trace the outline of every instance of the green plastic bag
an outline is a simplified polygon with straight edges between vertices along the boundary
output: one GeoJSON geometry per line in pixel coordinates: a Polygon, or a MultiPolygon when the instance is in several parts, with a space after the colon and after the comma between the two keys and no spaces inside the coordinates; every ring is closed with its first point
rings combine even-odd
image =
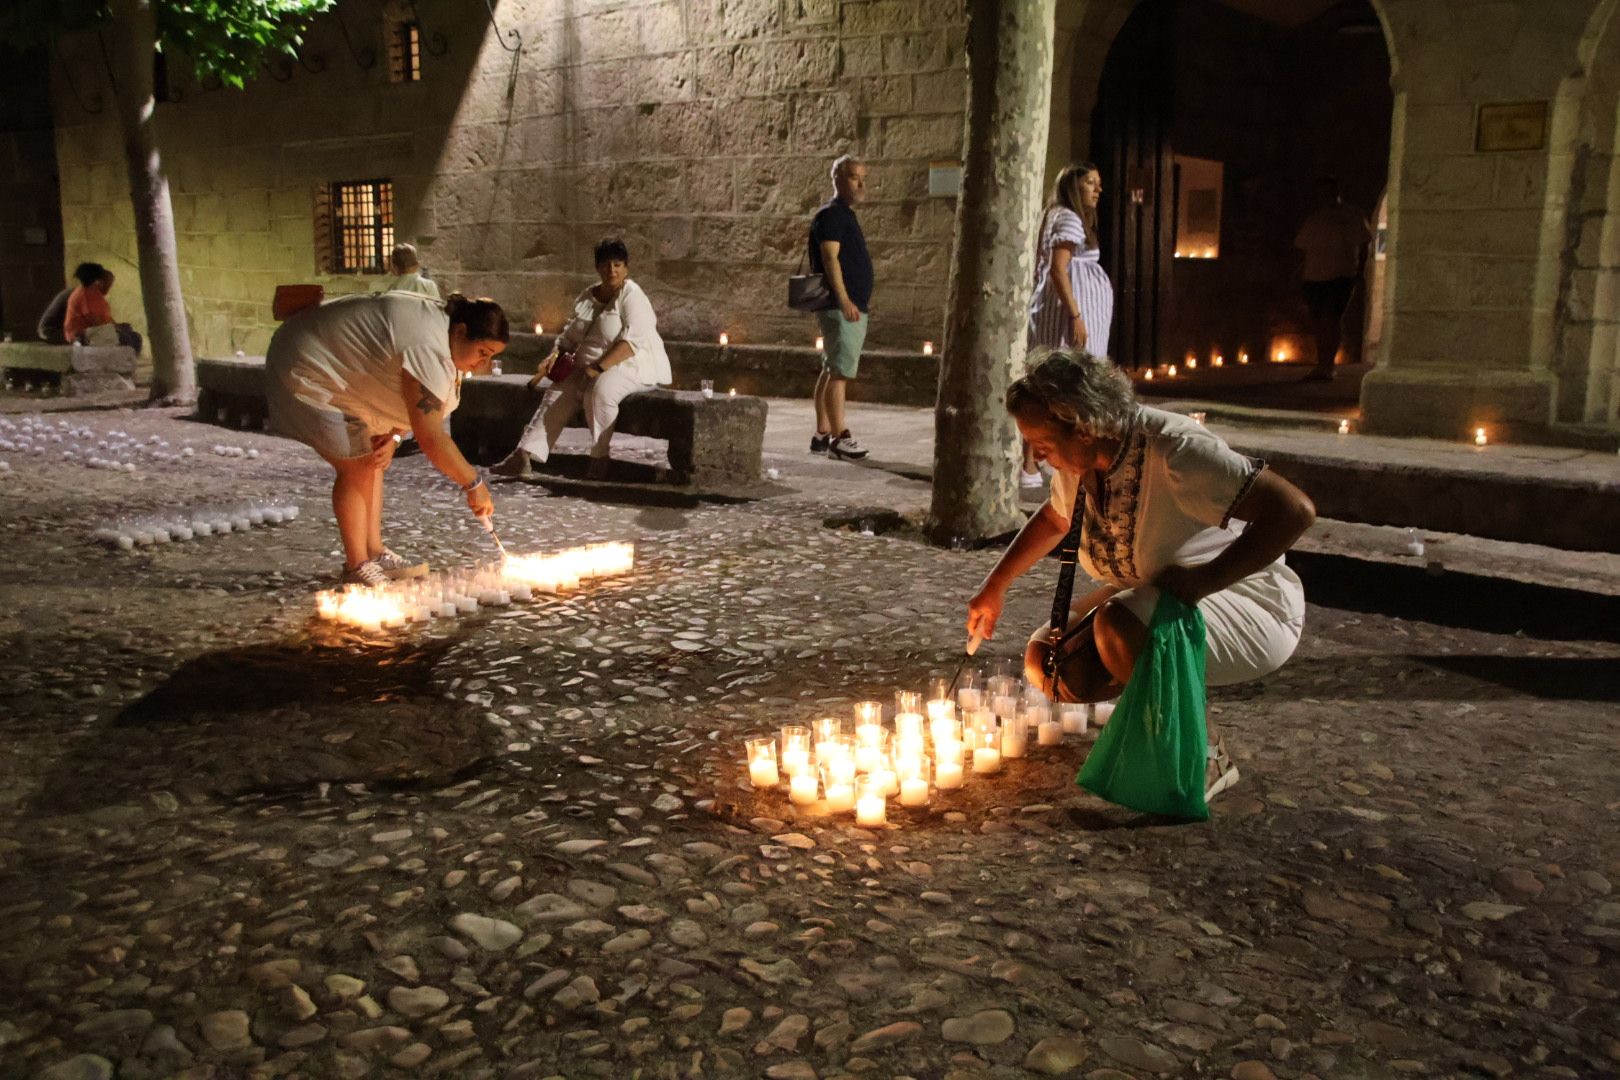
{"type": "Polygon", "coordinates": [[[1205,628],[1203,615],[1168,592],[1162,592],[1151,619],[1148,641],[1110,719],[1079,772],[1076,783],[1104,799],[1137,811],[1200,821],[1209,819],[1209,810],[1204,797],[1207,753],[1205,665],[1205,628]]]}

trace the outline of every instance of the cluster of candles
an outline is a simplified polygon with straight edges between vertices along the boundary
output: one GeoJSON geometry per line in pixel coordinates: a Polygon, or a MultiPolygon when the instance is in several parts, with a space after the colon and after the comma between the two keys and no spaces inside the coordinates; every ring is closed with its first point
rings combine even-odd
{"type": "Polygon", "coordinates": [[[777,789],[785,777],[790,803],[803,808],[819,807],[829,813],[854,812],[858,826],[885,825],[889,798],[897,796],[902,807],[926,807],[933,793],[960,789],[970,779],[1000,772],[1005,759],[1025,758],[1032,742],[1039,747],[1059,746],[1067,735],[1084,735],[1090,723],[1105,724],[1113,705],[1053,704],[1037,689],[1012,676],[1000,675],[981,680],[977,672],[966,672],[953,699],[949,680],[934,680],[926,701],[921,691],[896,691],[891,725],[884,723],[885,704],[876,700],[855,703],[852,727],[842,718],[825,718],[807,725],[786,725],[777,736],[762,736],[745,741],[750,782],[756,789],[777,789]]]}
{"type": "Polygon", "coordinates": [[[216,455],[225,457],[246,458],[255,459],[259,457],[259,451],[254,448],[245,448],[224,444],[215,444],[212,448],[212,452],[216,455]]]}
{"type": "Polygon", "coordinates": [[[100,437],[93,429],[66,422],[29,416],[17,421],[0,416],[0,452],[13,452],[37,456],[54,455],[64,462],[89,468],[129,473],[137,472],[137,461],[173,463],[194,456],[194,451],[189,445],[173,452],[167,440],[156,434],[150,435],[143,441],[121,430],[113,430],[100,437]]]}
{"type": "Polygon", "coordinates": [[[255,501],[227,508],[200,508],[185,512],[121,519],[114,525],[95,529],[92,539],[109,547],[127,551],[135,548],[243,531],[260,526],[277,525],[296,520],[299,513],[298,505],[255,501]]]}
{"type": "Polygon", "coordinates": [[[605,543],[548,554],[508,555],[500,564],[479,569],[448,572],[371,587],[353,585],[316,594],[316,613],[322,618],[371,632],[475,612],[481,607],[504,607],[516,602],[529,602],[538,594],[557,594],[577,589],[583,582],[626,574],[634,565],[634,545],[627,543],[605,543]]]}

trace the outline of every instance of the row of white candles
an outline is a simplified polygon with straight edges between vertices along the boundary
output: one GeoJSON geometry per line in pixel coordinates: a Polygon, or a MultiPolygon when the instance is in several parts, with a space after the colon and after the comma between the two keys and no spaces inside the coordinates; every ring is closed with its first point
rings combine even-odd
{"type": "Polygon", "coordinates": [[[830,813],[855,812],[857,825],[876,826],[887,822],[887,799],[898,794],[902,807],[928,806],[931,790],[959,790],[969,776],[999,773],[1004,760],[1026,757],[1032,732],[1037,746],[1058,746],[1068,734],[1085,734],[1089,721],[1105,724],[1113,705],[1052,704],[1034,687],[1019,688],[1016,678],[995,676],[983,686],[962,687],[951,701],[943,681],[931,689],[931,699],[924,703],[920,692],[897,691],[892,731],[883,723],[884,706],[875,700],[855,704],[853,734],[840,717],[818,720],[809,725],[786,725],[779,734],[746,740],[750,783],[757,789],[777,788],[786,775],[790,802],[799,807],[821,806],[830,813]]]}
{"type": "Polygon", "coordinates": [[[256,501],[228,508],[201,508],[186,512],[122,519],[114,525],[96,529],[91,535],[94,541],[122,550],[193,539],[199,537],[245,531],[254,527],[280,524],[297,520],[300,508],[295,504],[263,503],[256,501]]]}
{"type": "Polygon", "coordinates": [[[502,607],[532,600],[536,594],[557,594],[578,588],[583,582],[627,574],[634,565],[634,545],[629,543],[607,543],[575,548],[549,554],[509,555],[497,566],[477,570],[452,572],[371,587],[353,585],[316,594],[316,613],[322,618],[371,632],[475,612],[480,607],[502,607]]]}

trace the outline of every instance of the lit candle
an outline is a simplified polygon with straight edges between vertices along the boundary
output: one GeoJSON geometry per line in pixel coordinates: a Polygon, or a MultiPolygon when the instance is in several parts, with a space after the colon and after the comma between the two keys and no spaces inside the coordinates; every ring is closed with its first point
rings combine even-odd
{"type": "Polygon", "coordinates": [[[953,790],[962,787],[964,777],[962,757],[962,745],[957,743],[936,746],[936,761],[935,784],[940,790],[953,790]]]}
{"type": "Polygon", "coordinates": [[[1248,353],[1244,350],[1240,350],[1238,357],[1239,364],[1247,364],[1249,361],[1248,353]]]}
{"type": "Polygon", "coordinates": [[[1080,703],[1063,703],[1058,705],[1058,715],[1061,728],[1064,734],[1084,734],[1087,729],[1087,705],[1080,703]]]}
{"type": "Polygon", "coordinates": [[[879,701],[858,701],[854,706],[854,714],[858,732],[861,727],[873,725],[882,725],[883,707],[879,701]]]}
{"type": "Polygon", "coordinates": [[[1001,754],[998,749],[986,746],[975,747],[973,754],[973,773],[978,774],[989,774],[999,771],[1001,764],[1001,754]]]}
{"type": "Polygon", "coordinates": [[[927,806],[929,798],[928,780],[923,776],[918,775],[905,778],[901,781],[900,792],[900,799],[902,806],[909,807],[927,806]]]}
{"type": "Polygon", "coordinates": [[[782,769],[790,778],[798,776],[809,771],[810,763],[810,754],[808,749],[795,747],[784,747],[781,752],[781,759],[782,769]]]}
{"type": "Polygon", "coordinates": [[[892,769],[880,764],[880,767],[871,771],[868,777],[869,783],[882,793],[885,797],[895,795],[899,790],[899,778],[897,773],[892,769]]]}
{"type": "Polygon", "coordinates": [[[1476,427],[1473,442],[1476,447],[1483,447],[1487,445],[1487,440],[1486,429],[1483,427],[1476,427]]]}
{"type": "Polygon", "coordinates": [[[1177,376],[1177,365],[1172,364],[1167,367],[1167,377],[1173,378],[1177,376]]]}
{"type": "Polygon", "coordinates": [[[1152,369],[1148,369],[1144,372],[1143,377],[1144,381],[1153,381],[1155,377],[1155,373],[1152,369]]]}
{"type": "Polygon", "coordinates": [[[790,774],[790,784],[789,797],[792,804],[799,806],[813,805],[818,799],[818,779],[814,771],[807,770],[797,774],[790,774]]]}
{"type": "Polygon", "coordinates": [[[984,694],[982,689],[971,687],[963,687],[958,692],[958,706],[964,713],[983,708],[984,694]]]}
{"type": "Polygon", "coordinates": [[[724,347],[729,345],[729,335],[722,331],[719,335],[718,342],[720,346],[724,347]]]}
{"type": "Polygon", "coordinates": [[[886,821],[886,805],[884,797],[868,788],[860,797],[856,804],[856,819],[859,826],[874,827],[884,825],[886,821]]]}
{"type": "Polygon", "coordinates": [[[924,341],[922,347],[923,356],[931,356],[934,352],[934,345],[932,341],[924,341]]]}
{"type": "Polygon", "coordinates": [[[824,351],[825,346],[824,337],[818,335],[815,339],[815,346],[816,351],[820,352],[824,351]]]}
{"type": "Polygon", "coordinates": [[[1022,719],[1012,718],[1002,725],[1000,746],[1002,756],[1009,759],[1024,758],[1027,748],[1027,730],[1022,719]]]}
{"type": "Polygon", "coordinates": [[[1113,702],[1100,702],[1092,705],[1092,722],[1098,727],[1104,726],[1110,718],[1115,707],[1113,702]]]}
{"type": "Polygon", "coordinates": [[[827,785],[825,792],[825,801],[830,812],[847,812],[855,807],[855,792],[853,784],[845,783],[827,785]]]}
{"type": "Polygon", "coordinates": [[[1338,434],[1342,435],[1346,435],[1350,433],[1350,425],[1348,419],[1340,419],[1338,426],[1338,434]]]}
{"type": "Polygon", "coordinates": [[[731,398],[737,396],[737,391],[735,387],[729,389],[728,394],[731,398]]]}
{"type": "Polygon", "coordinates": [[[780,781],[774,740],[767,736],[747,740],[749,766],[751,783],[756,788],[774,788],[780,781]]]}
{"type": "Polygon", "coordinates": [[[1222,367],[1224,363],[1224,359],[1222,353],[1217,352],[1213,355],[1211,363],[1213,367],[1222,367]]]}
{"type": "Polygon", "coordinates": [[[1007,718],[1016,716],[1018,709],[1018,697],[1011,694],[999,694],[992,697],[990,701],[990,707],[992,712],[999,717],[1007,718]]]}
{"type": "Polygon", "coordinates": [[[1047,720],[1041,722],[1037,727],[1038,745],[1045,747],[1058,745],[1062,743],[1063,733],[1062,724],[1055,720],[1047,720]]]}
{"type": "Polygon", "coordinates": [[[543,334],[543,327],[540,322],[536,321],[533,326],[533,332],[535,335],[539,335],[543,334]]]}
{"type": "Polygon", "coordinates": [[[920,745],[924,737],[925,729],[925,720],[921,714],[910,712],[904,712],[896,715],[895,720],[896,739],[903,744],[914,741],[920,745]]]}

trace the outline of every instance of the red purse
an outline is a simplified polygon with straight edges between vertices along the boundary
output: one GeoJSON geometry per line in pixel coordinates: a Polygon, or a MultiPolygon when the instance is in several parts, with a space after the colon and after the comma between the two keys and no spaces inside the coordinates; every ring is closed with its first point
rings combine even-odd
{"type": "MultiPolygon", "coordinates": [[[[575,367],[577,350],[559,350],[547,375],[552,385],[558,385],[571,374],[575,367]]],[[[593,301],[594,309],[592,317],[586,328],[578,339],[583,342],[597,323],[606,306],[593,301]]]]}

